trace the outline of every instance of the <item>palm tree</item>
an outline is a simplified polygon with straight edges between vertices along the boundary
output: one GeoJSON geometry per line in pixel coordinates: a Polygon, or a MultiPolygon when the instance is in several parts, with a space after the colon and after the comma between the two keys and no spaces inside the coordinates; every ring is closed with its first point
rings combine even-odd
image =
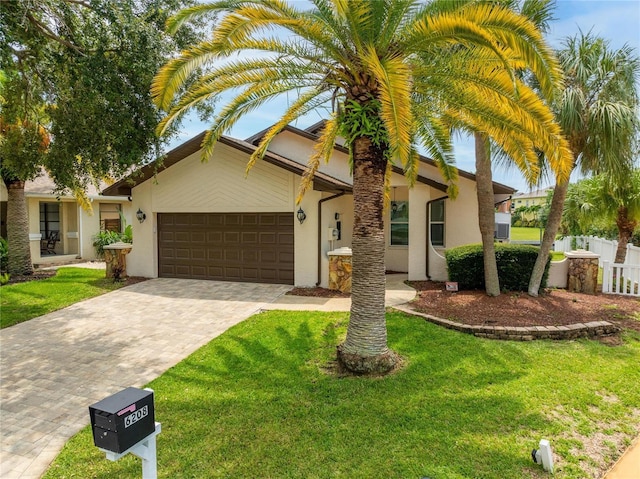
{"type": "Polygon", "coordinates": [[[384,303],[385,280],[383,214],[385,187],[393,163],[403,167],[410,184],[415,180],[418,168],[416,146],[420,143],[439,165],[452,197],[456,194],[457,170],[453,167],[448,130],[442,115],[472,124],[486,131],[502,145],[521,151],[529,150],[537,137],[542,149],[559,163],[567,151],[551,113],[514,75],[514,68],[527,63],[547,90],[552,90],[559,77],[558,65],[535,27],[525,18],[498,4],[474,1],[362,0],[311,0],[315,8],[304,12],[280,0],[226,0],[186,9],[171,21],[169,29],[206,12],[221,14],[210,39],[193,46],[159,70],[152,89],[157,105],[169,112],[159,127],[159,134],[193,105],[232,89],[236,95],[217,116],[203,142],[203,159],[209,158],[217,139],[241,118],[274,97],[293,91],[296,97],[280,120],[270,128],[249,160],[248,168],[264,155],[272,139],[289,123],[322,106],[340,106],[325,124],[301,187],[302,195],[320,161],[330,159],[337,136],[347,139],[353,164],[353,199],[354,203],[352,307],[346,339],[338,348],[338,358],[344,367],[359,374],[391,371],[399,359],[388,347],[384,303]],[[209,70],[179,94],[191,72],[205,66],[209,70]]]}
{"type": "MultiPolygon", "coordinates": [[[[565,87],[554,106],[555,114],[569,143],[573,158],[571,169],[579,166],[582,173],[606,173],[613,183],[623,183],[629,180],[626,176],[632,167],[637,146],[639,128],[638,111],[640,104],[637,87],[640,71],[640,61],[631,47],[625,46],[618,50],[610,50],[607,40],[580,32],[580,34],[565,40],[563,48],[558,55],[565,73],[565,87]]],[[[537,297],[548,257],[560,225],[569,181],[556,179],[548,220],[539,254],[532,273],[528,291],[530,295],[537,297]]]]}
{"type": "Polygon", "coordinates": [[[32,83],[23,81],[17,75],[0,71],[0,144],[0,176],[7,189],[7,241],[9,250],[7,270],[10,275],[29,275],[33,273],[29,236],[29,226],[26,199],[24,193],[25,182],[34,178],[38,175],[50,142],[50,135],[43,125],[45,115],[42,106],[30,108],[25,107],[28,103],[27,99],[30,94],[29,87],[33,88],[32,83]]]}
{"type": "MultiPolygon", "coordinates": [[[[482,239],[485,286],[486,293],[490,296],[498,296],[501,292],[496,259],[494,241],[495,222],[491,151],[490,139],[481,131],[474,131],[476,177],[479,227],[482,239]]],[[[548,24],[552,17],[552,11],[555,3],[551,0],[526,0],[520,4],[517,0],[507,0],[505,4],[530,19],[541,32],[545,33],[548,29],[548,24]]],[[[530,159],[526,154],[513,158],[509,155],[501,155],[506,161],[512,161],[527,177],[531,185],[537,181],[537,174],[532,175],[532,169],[537,173],[537,169],[530,164],[530,159]]]]}
{"type": "Polygon", "coordinates": [[[626,258],[627,246],[635,230],[640,223],[640,168],[629,172],[626,182],[613,181],[605,175],[598,175],[569,186],[562,221],[563,227],[570,230],[572,234],[585,234],[595,224],[611,225],[615,223],[618,231],[618,244],[615,257],[615,263],[623,264],[626,258]]]}

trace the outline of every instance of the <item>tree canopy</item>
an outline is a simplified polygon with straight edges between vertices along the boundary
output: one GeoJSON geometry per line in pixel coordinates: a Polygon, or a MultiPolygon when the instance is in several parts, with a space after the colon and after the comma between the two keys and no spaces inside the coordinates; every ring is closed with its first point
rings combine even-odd
{"type": "Polygon", "coordinates": [[[174,0],[130,0],[114,2],[106,0],[25,0],[18,2],[0,2],[0,65],[2,90],[0,108],[2,141],[0,146],[1,171],[4,181],[33,179],[41,166],[45,166],[60,189],[68,188],[80,193],[88,183],[125,173],[133,165],[145,162],[158,155],[158,144],[154,131],[161,116],[151,101],[149,90],[153,76],[161,64],[184,43],[195,40],[195,27],[183,28],[172,36],[164,34],[164,24],[168,16],[192,1],[174,0]]]}

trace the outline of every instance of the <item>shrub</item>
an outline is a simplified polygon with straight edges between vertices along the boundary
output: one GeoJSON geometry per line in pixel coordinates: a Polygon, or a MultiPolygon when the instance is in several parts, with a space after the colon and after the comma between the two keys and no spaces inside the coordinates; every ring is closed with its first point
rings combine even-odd
{"type": "Polygon", "coordinates": [[[6,239],[0,236],[0,273],[6,272],[8,265],[8,244],[6,239]]]}
{"type": "Polygon", "coordinates": [[[94,237],[93,245],[96,249],[96,253],[99,258],[104,258],[104,246],[118,242],[122,241],[125,242],[131,242],[130,240],[128,241],[126,235],[123,233],[112,231],[99,231],[94,237]]]}
{"type": "MultiPolygon", "coordinates": [[[[530,277],[538,254],[538,247],[528,245],[496,244],[495,246],[499,280],[502,289],[510,291],[527,291],[530,277]]],[[[472,244],[449,249],[445,253],[450,281],[458,282],[459,289],[484,289],[484,276],[483,253],[482,244],[472,244]]],[[[542,287],[546,286],[550,261],[548,260],[542,282],[542,287]]]]}
{"type": "Polygon", "coordinates": [[[123,214],[120,211],[120,216],[121,222],[124,228],[122,232],[110,231],[101,231],[96,234],[93,239],[94,239],[93,245],[96,249],[96,253],[99,258],[104,258],[104,246],[118,242],[131,243],[133,242],[132,233],[132,226],[127,224],[123,214]]]}

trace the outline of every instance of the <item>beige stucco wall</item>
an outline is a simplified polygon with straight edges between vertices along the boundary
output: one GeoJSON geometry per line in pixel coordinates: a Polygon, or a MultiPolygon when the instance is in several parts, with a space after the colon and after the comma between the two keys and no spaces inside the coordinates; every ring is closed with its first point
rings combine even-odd
{"type": "MultiPolygon", "coordinates": [[[[312,140],[300,136],[288,131],[284,131],[273,140],[270,145],[269,150],[273,152],[297,161],[304,165],[306,165],[314,152],[313,148],[315,144],[312,140]]],[[[347,182],[351,182],[351,174],[348,162],[348,155],[334,150],[333,157],[328,163],[322,162],[320,164],[318,170],[333,177],[347,182]]]]}

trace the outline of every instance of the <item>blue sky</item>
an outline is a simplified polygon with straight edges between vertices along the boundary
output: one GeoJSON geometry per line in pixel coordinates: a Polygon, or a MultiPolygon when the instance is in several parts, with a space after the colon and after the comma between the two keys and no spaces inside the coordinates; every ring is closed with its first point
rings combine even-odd
{"type": "MultiPolygon", "coordinates": [[[[636,54],[640,54],[640,0],[556,0],[555,20],[551,25],[548,40],[553,47],[561,47],[562,39],[577,34],[580,28],[585,33],[590,31],[609,40],[612,48],[619,48],[625,44],[635,48],[636,54]]],[[[281,101],[274,102],[260,111],[252,113],[226,134],[237,138],[244,139],[274,123],[286,104],[286,98],[281,101]]],[[[455,144],[456,163],[459,168],[474,173],[474,152],[473,143],[467,139],[458,139],[455,144]]],[[[170,143],[171,148],[194,136],[207,128],[207,124],[194,118],[184,122],[178,137],[170,143]]],[[[494,180],[524,191],[528,190],[525,182],[517,170],[504,171],[500,169],[494,169],[494,180]]],[[[299,122],[296,126],[304,128],[321,119],[320,113],[299,122]]]]}

